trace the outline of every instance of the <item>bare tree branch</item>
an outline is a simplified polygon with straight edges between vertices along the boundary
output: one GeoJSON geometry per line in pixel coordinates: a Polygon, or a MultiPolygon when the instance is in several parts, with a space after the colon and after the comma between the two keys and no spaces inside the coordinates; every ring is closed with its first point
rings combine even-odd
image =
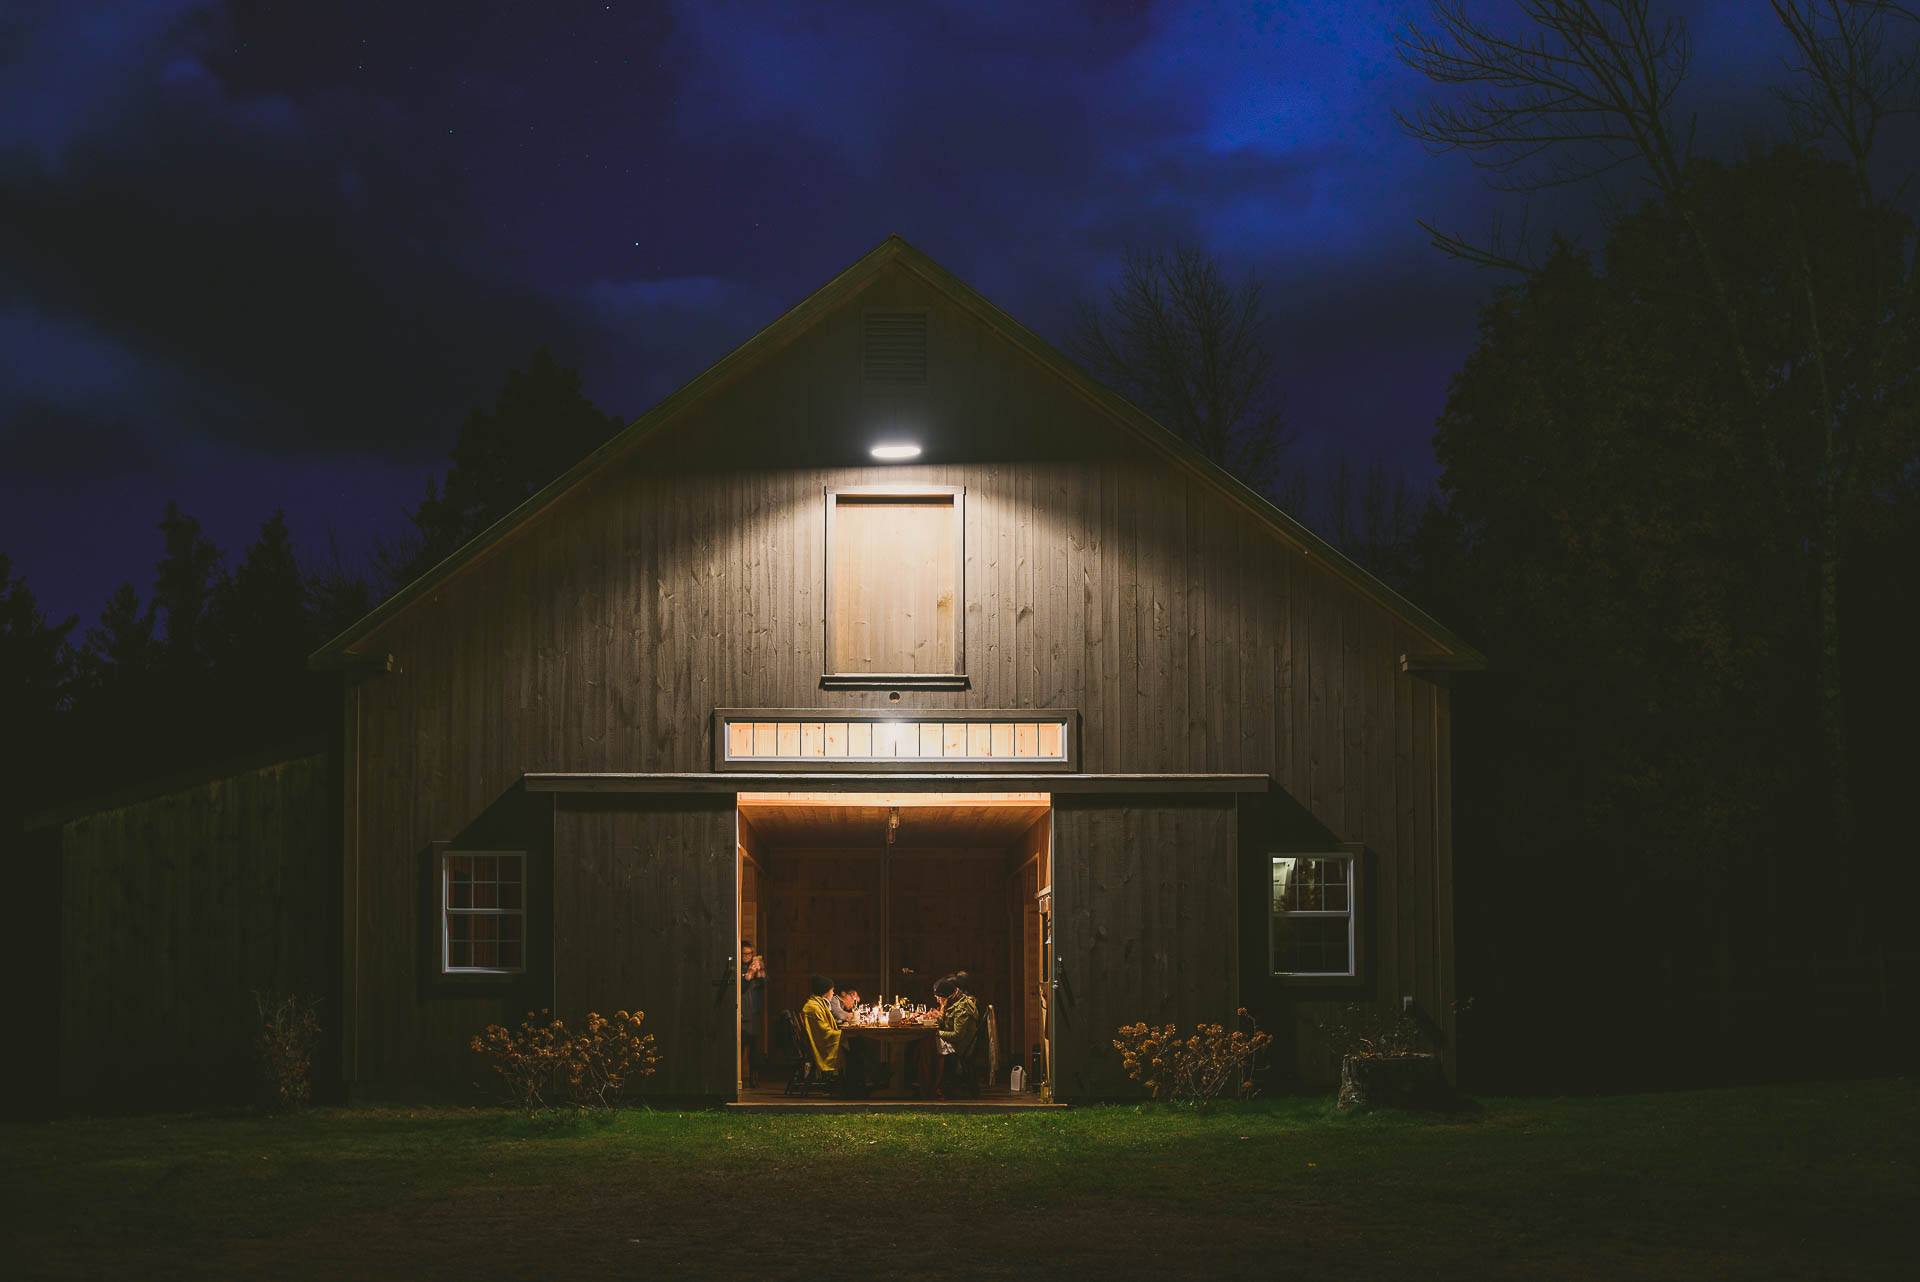
{"type": "MultiPolygon", "coordinates": [[[[1797,205],[1787,211],[1798,250],[1799,305],[1755,300],[1740,264],[1732,260],[1725,210],[1709,210],[1692,161],[1693,121],[1682,131],[1672,112],[1692,51],[1685,27],[1676,17],[1655,27],[1647,0],[1518,0],[1525,35],[1504,34],[1470,16],[1461,0],[1429,0],[1427,23],[1404,22],[1395,40],[1401,60],[1462,97],[1395,115],[1403,129],[1433,152],[1462,151],[1501,190],[1529,192],[1634,168],[1690,240],[1748,400],[1758,446],[1785,509],[1813,513],[1803,546],[1822,586],[1810,620],[1816,651],[1814,686],[1820,709],[1837,839],[1843,848],[1851,835],[1847,739],[1838,678],[1841,513],[1858,472],[1858,440],[1917,435],[1892,406],[1895,390],[1911,378],[1920,264],[1907,224],[1876,190],[1874,155],[1889,119],[1915,112],[1920,42],[1888,43],[1893,27],[1920,24],[1920,7],[1907,0],[1768,0],[1794,46],[1793,81],[1778,91],[1803,142],[1836,144],[1848,159],[1862,244],[1843,247],[1844,264],[1816,273],[1797,205]],[[1839,339],[1828,315],[1850,315],[1858,324],[1839,339]],[[1811,371],[1810,405],[1794,399],[1802,370],[1811,371]],[[1807,450],[1808,424],[1817,424],[1817,449],[1807,450]]],[[[1436,247],[1474,264],[1526,268],[1497,237],[1482,245],[1422,223],[1436,247]]]]}
{"type": "Polygon", "coordinates": [[[1876,197],[1869,164],[1881,126],[1890,118],[1920,111],[1914,95],[1920,44],[1897,54],[1886,51],[1887,20],[1920,22],[1915,13],[1881,0],[1768,0],[1776,16],[1794,43],[1797,59],[1788,65],[1796,78],[1775,90],[1804,141],[1834,140],[1842,147],[1853,169],[1863,203],[1871,205],[1876,197]]]}
{"type": "Polygon", "coordinates": [[[1236,285],[1214,257],[1183,245],[1166,254],[1130,249],[1103,309],[1082,302],[1069,350],[1089,371],[1220,464],[1262,490],[1273,483],[1275,467],[1290,438],[1280,410],[1273,359],[1264,342],[1265,317],[1263,287],[1251,271],[1236,285]]]}
{"type": "Polygon", "coordinates": [[[1647,0],[1523,0],[1519,7],[1534,33],[1524,37],[1506,36],[1468,15],[1462,0],[1432,0],[1428,26],[1407,18],[1394,38],[1400,59],[1438,84],[1467,87],[1475,91],[1456,103],[1431,102],[1412,113],[1394,112],[1399,125],[1432,152],[1463,151],[1478,166],[1502,175],[1498,185],[1510,190],[1529,190],[1590,178],[1630,163],[1644,163],[1655,186],[1667,191],[1677,184],[1686,159],[1669,118],[1674,92],[1685,76],[1692,47],[1683,24],[1674,18],[1655,35],[1647,21],[1647,0]],[[1532,163],[1555,148],[1573,154],[1544,171],[1532,163]]]}

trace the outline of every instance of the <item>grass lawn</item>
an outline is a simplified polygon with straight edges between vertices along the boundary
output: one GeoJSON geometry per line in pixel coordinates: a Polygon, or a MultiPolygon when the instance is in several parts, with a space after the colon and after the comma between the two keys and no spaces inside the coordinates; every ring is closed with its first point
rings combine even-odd
{"type": "Polygon", "coordinates": [[[1339,1117],[1325,1099],[1277,1099],[1198,1116],[1183,1110],[1110,1107],[1016,1116],[763,1116],[628,1112],[611,1124],[547,1128],[502,1114],[449,1109],[325,1109],[284,1121],[211,1115],[69,1120],[1,1127],[9,1262],[15,1277],[432,1277],[723,1276],[785,1278],[1100,1276],[1579,1277],[1908,1277],[1920,1267],[1907,1225],[1920,1191],[1920,1080],[1904,1079],[1569,1100],[1492,1100],[1472,1115],[1339,1117]]]}

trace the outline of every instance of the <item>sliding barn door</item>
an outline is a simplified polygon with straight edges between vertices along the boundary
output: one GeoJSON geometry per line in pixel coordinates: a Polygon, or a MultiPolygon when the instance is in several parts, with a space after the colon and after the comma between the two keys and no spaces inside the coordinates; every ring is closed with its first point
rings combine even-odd
{"type": "Polygon", "coordinates": [[[1058,1097],[1103,1098],[1138,1094],[1111,1044],[1117,1027],[1135,1022],[1176,1023],[1186,1033],[1196,1021],[1228,1023],[1237,1006],[1236,807],[1231,795],[1197,794],[1169,796],[1056,793],[1054,797],[1054,926],[1056,966],[1053,1018],[1058,1097]]]}
{"type": "Polygon", "coordinates": [[[621,1009],[643,1011],[661,1059],[656,1075],[636,1084],[640,1094],[733,1098],[737,1079],[738,993],[734,967],[738,865],[733,794],[560,795],[555,813],[555,990],[559,1013],[572,1027],[591,1010],[607,1015],[621,1009]]]}

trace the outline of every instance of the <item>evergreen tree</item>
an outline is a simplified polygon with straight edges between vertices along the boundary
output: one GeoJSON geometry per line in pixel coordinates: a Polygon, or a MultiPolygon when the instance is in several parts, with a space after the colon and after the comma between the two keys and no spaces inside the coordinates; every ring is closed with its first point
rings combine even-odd
{"type": "Polygon", "coordinates": [[[491,413],[472,409],[455,445],[443,485],[430,480],[421,504],[408,515],[414,528],[410,538],[376,552],[383,573],[396,586],[412,580],[519,506],[525,500],[608,439],[621,425],[619,418],[602,413],[582,392],[579,373],[559,365],[545,348],[536,351],[526,370],[511,371],[491,413]]]}
{"type": "Polygon", "coordinates": [[[329,530],[326,557],[309,564],[304,572],[304,588],[315,646],[324,644],[370,612],[379,600],[375,577],[363,565],[349,564],[343,555],[336,535],[329,530]]]}
{"type": "Polygon", "coordinates": [[[14,812],[31,801],[45,762],[50,757],[60,712],[68,705],[73,660],[66,638],[76,621],[73,617],[50,626],[22,577],[12,575],[10,558],[0,553],[0,724],[7,728],[0,741],[0,761],[5,763],[6,780],[0,782],[0,831],[4,831],[14,812]],[[29,776],[36,781],[35,788],[24,787],[29,776]]]}
{"type": "Polygon", "coordinates": [[[163,556],[157,567],[152,599],[162,621],[161,665],[174,682],[192,682],[207,675],[218,647],[217,601],[227,587],[223,553],[204,535],[198,521],[182,512],[176,501],[169,501],[158,527],[164,538],[163,556]]]}
{"type": "MultiPolygon", "coordinates": [[[[1505,191],[1534,191],[1631,173],[1653,194],[1657,247],[1673,275],[1638,277],[1650,294],[1687,302],[1699,357],[1716,360],[1736,395],[1747,449],[1766,465],[1759,482],[1775,495],[1805,591],[1798,608],[1812,642],[1807,672],[1835,858],[1853,859],[1856,809],[1846,691],[1845,570],[1861,504],[1874,505],[1916,454],[1916,339],[1920,337],[1920,266],[1907,199],[1912,180],[1910,139],[1896,125],[1914,110],[1915,71],[1920,65],[1920,6],[1876,0],[1769,0],[1794,59],[1777,94],[1806,150],[1783,149],[1762,166],[1716,166],[1693,155],[1694,129],[1675,109],[1693,47],[1682,16],[1656,21],[1646,0],[1532,0],[1519,7],[1517,30],[1499,30],[1456,0],[1428,0],[1426,21],[1404,19],[1398,44],[1402,60],[1444,88],[1445,96],[1399,118],[1403,128],[1434,151],[1460,151],[1505,191]],[[1907,145],[1890,176],[1886,148],[1907,145]]],[[[1499,234],[1482,245],[1423,223],[1438,247],[1476,263],[1533,270],[1499,234]]]]}
{"type": "Polygon", "coordinates": [[[1363,479],[1343,454],[1328,476],[1322,525],[1323,538],[1401,593],[1418,592],[1422,575],[1422,534],[1431,497],[1415,490],[1403,470],[1391,470],[1380,460],[1369,462],[1363,479]]]}
{"type": "Polygon", "coordinates": [[[218,598],[220,653],[217,657],[223,679],[249,685],[282,684],[300,674],[315,637],[306,608],[307,587],[285,522],[284,511],[276,509],[260,527],[259,539],[251,545],[218,598]]]}
{"type": "Polygon", "coordinates": [[[161,656],[156,607],[150,602],[143,606],[132,583],[121,584],[109,597],[96,625],[88,628],[76,662],[83,705],[94,706],[111,699],[122,698],[137,688],[144,691],[160,668],[161,656]]]}
{"type": "Polygon", "coordinates": [[[70,667],[65,638],[77,621],[72,616],[57,625],[49,625],[22,576],[13,576],[10,557],[0,553],[0,678],[0,715],[43,715],[56,711],[63,701],[70,667]]]}

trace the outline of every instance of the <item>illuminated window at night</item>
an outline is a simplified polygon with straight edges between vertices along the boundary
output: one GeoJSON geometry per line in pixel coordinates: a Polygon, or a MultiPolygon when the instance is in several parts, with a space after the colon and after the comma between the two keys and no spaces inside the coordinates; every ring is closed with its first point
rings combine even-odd
{"type": "Polygon", "coordinates": [[[1317,853],[1271,857],[1270,947],[1271,971],[1276,976],[1319,977],[1351,977],[1356,975],[1356,937],[1357,861],[1351,853],[1317,853]]]}
{"type": "Polygon", "coordinates": [[[892,677],[907,685],[930,678],[961,679],[964,672],[963,489],[951,486],[875,486],[826,490],[826,677],[880,683],[892,677]]]}
{"type": "Polygon", "coordinates": [[[441,872],[441,910],[444,970],[448,973],[517,973],[525,970],[525,854],[518,852],[448,852],[443,853],[441,872]]]}
{"type": "Polygon", "coordinates": [[[951,765],[1002,766],[1012,769],[1059,768],[1071,766],[1072,714],[1039,714],[1036,719],[952,720],[937,717],[889,716],[863,720],[772,719],[762,714],[720,714],[721,768],[747,763],[786,763],[820,768],[914,762],[951,765]]]}

